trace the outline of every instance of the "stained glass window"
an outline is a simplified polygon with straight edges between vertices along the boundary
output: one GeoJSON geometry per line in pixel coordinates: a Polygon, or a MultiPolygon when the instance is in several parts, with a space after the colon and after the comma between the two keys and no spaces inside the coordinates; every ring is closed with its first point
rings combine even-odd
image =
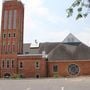
{"type": "Polygon", "coordinates": [[[68,70],[69,74],[73,75],[77,75],[79,72],[79,67],[77,65],[73,64],[71,64],[70,66],[69,64],[68,70]]]}

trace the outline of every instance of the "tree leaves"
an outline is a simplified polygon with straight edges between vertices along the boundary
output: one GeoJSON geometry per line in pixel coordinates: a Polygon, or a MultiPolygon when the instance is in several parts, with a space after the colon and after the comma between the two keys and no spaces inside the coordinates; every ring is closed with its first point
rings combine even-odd
{"type": "Polygon", "coordinates": [[[75,7],[80,5],[81,0],[76,0],[72,5],[72,7],[75,7]]]}
{"type": "Polygon", "coordinates": [[[82,7],[80,7],[77,9],[79,13],[80,12],[82,11],[82,7]]]}
{"type": "Polygon", "coordinates": [[[72,16],[73,12],[73,8],[68,8],[67,11],[67,15],[68,13],[67,17],[68,17],[72,16]]]}
{"type": "Polygon", "coordinates": [[[74,12],[74,8],[78,9],[77,10],[77,14],[78,13],[76,16],[76,20],[77,20],[84,17],[85,18],[86,18],[88,14],[86,9],[86,12],[85,9],[82,8],[86,8],[90,9],[90,0],[87,0],[88,4],[86,4],[85,5],[84,0],[75,0],[70,7],[70,9],[69,7],[66,11],[67,13],[67,17],[68,17],[72,16],[74,12]],[[84,11],[84,12],[83,13],[83,11],[84,11]]]}
{"type": "Polygon", "coordinates": [[[86,13],[82,15],[85,17],[86,18],[88,14],[89,13],[86,13]]]}
{"type": "Polygon", "coordinates": [[[76,18],[77,21],[78,19],[83,17],[82,14],[79,13],[76,18]]]}

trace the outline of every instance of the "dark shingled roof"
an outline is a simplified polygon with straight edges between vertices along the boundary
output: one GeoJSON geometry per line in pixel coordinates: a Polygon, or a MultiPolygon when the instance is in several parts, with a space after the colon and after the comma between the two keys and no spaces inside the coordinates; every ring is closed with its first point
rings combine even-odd
{"type": "Polygon", "coordinates": [[[51,50],[55,48],[59,43],[51,43],[45,42],[47,43],[40,43],[39,48],[39,53],[42,53],[44,51],[47,53],[45,54],[49,54],[51,50]]]}
{"type": "Polygon", "coordinates": [[[25,43],[27,44],[23,44],[23,54],[39,54],[39,47],[35,48],[37,47],[31,48],[30,45],[32,44],[28,43],[25,43]]]}
{"type": "Polygon", "coordinates": [[[81,42],[79,41],[81,40],[79,40],[71,34],[67,35],[69,36],[63,41],[65,42],[59,43],[61,42],[57,42],[53,43],[55,42],[52,43],[48,42],[44,43],[40,43],[38,48],[30,48],[30,44],[24,44],[24,50],[23,48],[24,52],[25,53],[29,52],[29,54],[42,54],[43,50],[48,56],[48,60],[50,61],[51,60],[86,60],[90,59],[90,47],[87,46],[81,42]],[[68,38],[69,39],[71,40],[69,40],[68,42],[68,38]],[[73,38],[71,39],[70,38],[73,38]]]}
{"type": "Polygon", "coordinates": [[[76,51],[74,53],[74,57],[76,57],[76,59],[81,60],[85,59],[87,59],[85,60],[90,59],[90,47],[87,46],[83,44],[80,44],[76,49],[76,51]]]}
{"type": "Polygon", "coordinates": [[[48,58],[50,60],[64,60],[62,59],[67,60],[69,59],[70,61],[71,57],[71,52],[68,50],[67,49],[65,46],[66,45],[60,44],[56,47],[49,53],[48,58]]]}
{"type": "Polygon", "coordinates": [[[23,44],[23,54],[29,53],[30,49],[30,43],[27,43],[23,44]]]}
{"type": "Polygon", "coordinates": [[[90,48],[87,46],[81,43],[82,44],[80,44],[77,46],[65,44],[60,44],[55,48],[48,54],[48,60],[85,60],[90,59],[90,48]]]}
{"type": "Polygon", "coordinates": [[[89,56],[90,50],[90,48],[84,44],[80,42],[72,43],[51,43],[47,42],[49,43],[40,43],[39,49],[39,53],[42,53],[44,50],[48,56],[48,60],[82,60],[87,59],[85,60],[90,59],[90,54],[89,56]]]}

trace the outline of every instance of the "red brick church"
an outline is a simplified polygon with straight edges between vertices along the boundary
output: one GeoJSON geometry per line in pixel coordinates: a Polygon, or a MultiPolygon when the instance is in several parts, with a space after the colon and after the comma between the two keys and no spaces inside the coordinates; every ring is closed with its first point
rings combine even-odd
{"type": "Polygon", "coordinates": [[[24,6],[22,2],[18,0],[6,0],[3,2],[2,13],[1,29],[0,36],[0,76],[1,78],[6,77],[12,77],[16,74],[21,76],[20,77],[30,78],[31,77],[37,77],[35,78],[44,77],[60,77],[71,76],[90,75],[90,47],[84,44],[74,36],[71,34],[68,35],[63,41],[63,42],[53,42],[40,43],[36,45],[33,48],[32,44],[23,44],[23,35],[24,29],[23,31],[24,21],[24,6]]]}

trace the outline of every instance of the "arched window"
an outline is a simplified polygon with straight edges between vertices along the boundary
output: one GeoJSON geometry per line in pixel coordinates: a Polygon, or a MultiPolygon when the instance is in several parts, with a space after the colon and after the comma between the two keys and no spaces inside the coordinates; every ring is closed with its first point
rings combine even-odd
{"type": "Polygon", "coordinates": [[[19,68],[22,69],[23,67],[23,62],[19,62],[19,68]]]}
{"type": "Polygon", "coordinates": [[[5,49],[7,49],[6,42],[3,42],[2,54],[3,52],[4,54],[7,50],[5,49]]]}
{"type": "Polygon", "coordinates": [[[8,42],[7,51],[9,54],[11,51],[10,42],[8,42]]]}
{"type": "Polygon", "coordinates": [[[53,72],[58,72],[58,65],[53,65],[53,72]]]}
{"type": "Polygon", "coordinates": [[[35,63],[35,68],[38,69],[40,68],[40,63],[41,62],[37,61],[35,63]]]}
{"type": "Polygon", "coordinates": [[[7,64],[7,68],[11,67],[10,66],[10,60],[7,60],[6,64],[7,62],[6,66],[7,64]]]}
{"type": "Polygon", "coordinates": [[[14,60],[12,60],[11,64],[12,62],[12,68],[14,68],[14,60]]]}
{"type": "Polygon", "coordinates": [[[8,11],[6,9],[4,12],[4,27],[3,27],[5,31],[7,29],[8,21],[8,11]]]}
{"type": "Polygon", "coordinates": [[[2,59],[1,68],[4,68],[5,66],[5,61],[6,60],[2,59]]]}
{"type": "Polygon", "coordinates": [[[13,41],[12,48],[12,52],[15,52],[15,43],[13,41]]]}
{"type": "Polygon", "coordinates": [[[9,11],[9,18],[8,25],[8,29],[12,29],[12,12],[14,11],[10,10],[9,11]]]}
{"type": "Polygon", "coordinates": [[[13,29],[16,29],[16,25],[17,17],[17,10],[14,10],[13,22],[13,29]]]}
{"type": "Polygon", "coordinates": [[[4,33],[3,36],[3,38],[6,38],[6,33],[4,33]]]}

